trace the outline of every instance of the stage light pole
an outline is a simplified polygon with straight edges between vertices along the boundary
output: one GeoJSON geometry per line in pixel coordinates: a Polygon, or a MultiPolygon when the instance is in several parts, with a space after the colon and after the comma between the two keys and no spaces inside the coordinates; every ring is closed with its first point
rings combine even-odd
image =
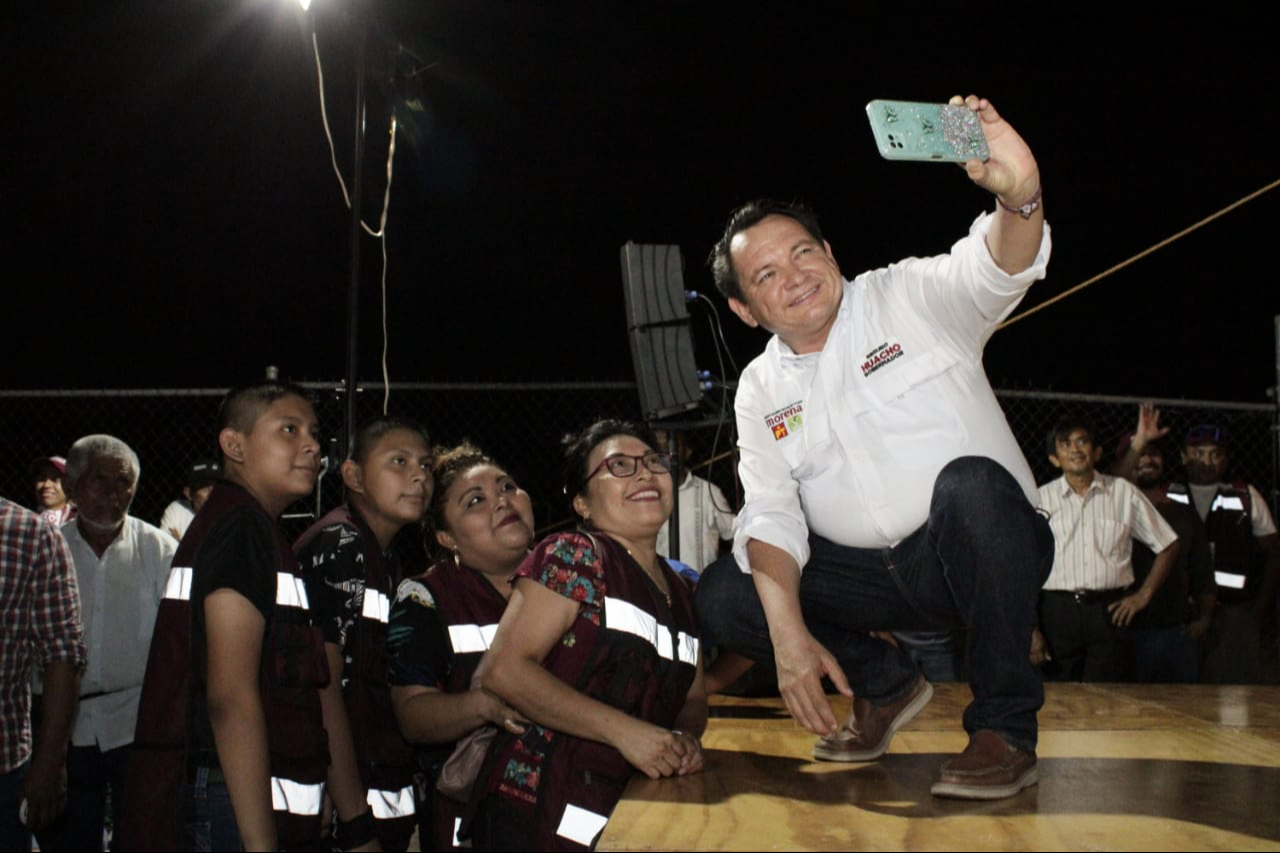
{"type": "Polygon", "coordinates": [[[355,129],[353,176],[351,188],[349,238],[350,242],[349,279],[347,301],[346,397],[343,452],[347,450],[355,434],[357,417],[356,404],[358,385],[358,338],[361,223],[365,121],[365,78],[366,30],[359,18],[357,2],[352,4],[351,13],[357,35],[355,129]]]}

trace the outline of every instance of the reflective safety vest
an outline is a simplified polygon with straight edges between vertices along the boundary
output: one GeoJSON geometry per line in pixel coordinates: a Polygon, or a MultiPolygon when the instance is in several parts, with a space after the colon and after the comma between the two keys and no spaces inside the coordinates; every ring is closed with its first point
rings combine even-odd
{"type": "Polygon", "coordinates": [[[390,607],[398,577],[379,549],[376,537],[360,517],[344,505],[327,514],[303,533],[294,547],[307,570],[320,566],[327,555],[318,550],[320,534],[339,525],[342,535],[356,535],[361,548],[364,579],[355,604],[361,609],[343,650],[348,663],[343,675],[343,692],[359,771],[383,850],[406,850],[415,827],[414,753],[402,736],[392,706],[388,676],[387,635],[390,607]]]}
{"type": "MultiPolygon", "coordinates": [[[[470,689],[471,681],[483,655],[491,643],[507,602],[482,574],[470,568],[457,566],[451,561],[441,561],[418,579],[429,589],[447,635],[452,654],[451,666],[445,693],[461,693],[470,689]]],[[[429,831],[437,851],[471,846],[458,841],[457,834],[466,806],[446,797],[433,789],[439,767],[428,768],[430,811],[429,831]]],[[[439,750],[423,750],[424,757],[431,761],[439,750]]],[[[426,849],[426,838],[421,842],[426,849]]]]}
{"type": "Polygon", "coordinates": [[[140,701],[134,744],[122,792],[126,821],[115,830],[119,849],[164,851],[181,849],[186,783],[194,770],[194,725],[191,590],[201,566],[201,550],[211,534],[230,513],[246,508],[265,517],[274,533],[275,602],[264,633],[259,682],[267,728],[272,801],[280,849],[314,848],[320,841],[320,817],[329,755],[318,693],[329,677],[321,632],[311,624],[307,594],[290,544],[275,522],[245,489],[228,481],[220,481],[191,524],[174,557],[166,590],[158,611],[140,701]]]}
{"type": "MultiPolygon", "coordinates": [[[[603,565],[604,595],[594,642],[561,640],[542,663],[547,670],[586,695],[662,728],[672,728],[696,675],[700,648],[691,587],[661,560],[672,599],[669,605],[623,548],[606,535],[570,533],[546,540],[534,548],[534,560],[554,541],[569,549],[591,548],[603,565]]],[[[478,847],[492,842],[529,850],[589,850],[598,839],[635,768],[612,746],[531,725],[522,737],[500,731],[477,786],[479,801],[468,814],[478,847]],[[485,838],[490,829],[500,833],[502,838],[485,838]]]]}
{"type": "MultiPolygon", "coordinates": [[[[1205,520],[1206,532],[1212,555],[1217,599],[1222,602],[1231,603],[1249,600],[1256,596],[1261,580],[1260,564],[1254,557],[1255,544],[1251,522],[1252,499],[1248,485],[1241,481],[1220,485],[1205,520]]],[[[1170,484],[1166,492],[1170,499],[1196,508],[1188,487],[1181,484],[1170,484]]]]}

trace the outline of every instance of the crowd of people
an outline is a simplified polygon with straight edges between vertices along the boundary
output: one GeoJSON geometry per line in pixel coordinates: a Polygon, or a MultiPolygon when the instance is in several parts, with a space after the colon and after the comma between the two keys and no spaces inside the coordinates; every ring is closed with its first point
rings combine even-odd
{"type": "Polygon", "coordinates": [[[1044,271],[1051,250],[1038,169],[1027,145],[984,98],[967,97],[990,141],[991,160],[966,163],[968,178],[997,198],[951,251],[845,279],[812,211],[787,203],[756,201],[734,211],[710,259],[717,285],[739,318],[774,335],[741,377],[736,404],[744,503],[733,520],[723,495],[695,475],[674,484],[669,446],[643,424],[600,419],[564,440],[563,488],[578,525],[537,541],[531,501],[506,465],[470,442],[434,448],[423,425],[387,416],[361,427],[340,469],[346,500],[292,542],[279,524],[284,509],[313,491],[322,467],[318,420],[306,390],[276,381],[235,389],[223,400],[213,432],[222,458],[193,462],[183,492],[157,527],[128,514],[142,469],[134,449],[113,436],[91,435],[32,465],[36,513],[0,499],[3,761],[0,779],[0,847],[28,850],[33,829],[43,850],[101,849],[109,822],[115,850],[276,849],[405,850],[416,831],[421,849],[580,850],[594,847],[632,774],[661,778],[700,772],[709,697],[755,666],[771,675],[790,714],[815,735],[815,759],[874,762],[933,695],[931,680],[964,674],[975,696],[963,717],[969,745],[940,768],[934,796],[986,800],[1012,796],[1038,781],[1036,744],[1044,678],[1243,682],[1257,679],[1260,624],[1276,597],[1280,542],[1261,493],[1226,476],[1231,438],[1212,424],[1189,429],[1180,448],[1186,483],[1172,481],[1167,428],[1151,406],[1116,446],[1111,475],[1097,471],[1105,439],[1083,420],[1067,418],[1048,435],[1048,455],[1063,477],[1037,487],[980,365],[985,340],[1044,271]],[[681,565],[667,560],[667,523],[679,499],[681,565]],[[424,542],[431,560],[409,565],[396,545],[408,535],[424,542]],[[853,699],[847,719],[835,717],[826,686],[853,699]],[[33,672],[42,701],[30,709],[33,672]]]}

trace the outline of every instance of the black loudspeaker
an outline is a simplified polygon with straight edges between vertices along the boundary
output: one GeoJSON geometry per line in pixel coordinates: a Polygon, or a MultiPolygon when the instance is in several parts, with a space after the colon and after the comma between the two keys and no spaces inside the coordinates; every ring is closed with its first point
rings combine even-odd
{"type": "Polygon", "coordinates": [[[646,420],[656,420],[697,408],[702,397],[694,356],[694,350],[683,283],[683,260],[678,245],[644,245],[628,242],[621,249],[621,265],[625,296],[627,326],[642,411],[646,420]]]}

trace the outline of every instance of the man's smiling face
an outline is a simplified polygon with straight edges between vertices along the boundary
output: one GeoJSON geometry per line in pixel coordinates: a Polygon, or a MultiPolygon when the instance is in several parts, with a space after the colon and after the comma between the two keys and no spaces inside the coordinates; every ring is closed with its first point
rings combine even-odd
{"type": "Polygon", "coordinates": [[[761,327],[776,334],[797,353],[815,352],[821,350],[835,321],[843,292],[843,279],[828,244],[815,238],[796,220],[780,215],[771,215],[734,236],[730,244],[730,256],[743,292],[743,300],[729,299],[731,308],[748,325],[761,327]]]}

